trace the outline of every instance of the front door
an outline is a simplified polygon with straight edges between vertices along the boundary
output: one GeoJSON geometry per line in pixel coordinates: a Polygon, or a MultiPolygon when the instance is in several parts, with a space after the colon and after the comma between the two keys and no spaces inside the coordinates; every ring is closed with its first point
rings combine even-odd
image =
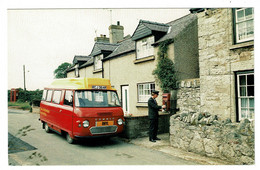
{"type": "Polygon", "coordinates": [[[129,87],[128,85],[126,86],[122,86],[122,92],[121,90],[122,98],[122,105],[124,113],[125,116],[129,114],[129,107],[130,109],[129,104],[129,87]]]}

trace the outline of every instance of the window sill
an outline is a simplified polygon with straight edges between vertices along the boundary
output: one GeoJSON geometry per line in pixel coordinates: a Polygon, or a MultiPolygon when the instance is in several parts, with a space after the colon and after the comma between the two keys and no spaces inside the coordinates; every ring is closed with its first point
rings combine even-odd
{"type": "Polygon", "coordinates": [[[233,45],[230,47],[230,50],[234,50],[235,49],[247,47],[252,46],[254,46],[254,41],[248,41],[250,42],[246,42],[233,45]]]}
{"type": "Polygon", "coordinates": [[[136,107],[144,108],[148,108],[148,106],[147,102],[143,102],[145,103],[138,103],[137,102],[136,107]]]}
{"type": "Polygon", "coordinates": [[[155,58],[154,54],[153,56],[146,57],[139,59],[134,60],[134,64],[138,64],[144,62],[150,61],[155,59],[155,58]]]}
{"type": "Polygon", "coordinates": [[[102,72],[103,71],[102,67],[101,69],[95,70],[94,69],[93,74],[96,73],[102,72]]]}

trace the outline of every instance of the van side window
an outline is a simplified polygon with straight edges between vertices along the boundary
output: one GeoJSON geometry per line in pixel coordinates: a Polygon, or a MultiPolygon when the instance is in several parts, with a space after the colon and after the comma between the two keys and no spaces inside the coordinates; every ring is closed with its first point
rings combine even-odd
{"type": "Polygon", "coordinates": [[[42,100],[45,101],[46,100],[47,90],[45,90],[43,91],[42,100]]]}
{"type": "Polygon", "coordinates": [[[61,91],[59,90],[55,90],[53,96],[53,98],[52,102],[58,104],[60,103],[61,95],[61,91]]]}
{"type": "Polygon", "coordinates": [[[50,102],[52,98],[52,94],[53,90],[48,90],[47,93],[47,97],[46,101],[50,102]]]}
{"type": "Polygon", "coordinates": [[[73,91],[67,90],[66,89],[64,101],[64,105],[74,106],[73,105],[73,91]]]}

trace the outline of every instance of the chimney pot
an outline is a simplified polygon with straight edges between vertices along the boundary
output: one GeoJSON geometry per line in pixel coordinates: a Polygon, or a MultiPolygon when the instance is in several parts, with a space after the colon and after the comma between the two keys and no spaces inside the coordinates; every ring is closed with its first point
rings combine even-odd
{"type": "Polygon", "coordinates": [[[117,21],[117,25],[120,25],[120,21],[117,21]]]}

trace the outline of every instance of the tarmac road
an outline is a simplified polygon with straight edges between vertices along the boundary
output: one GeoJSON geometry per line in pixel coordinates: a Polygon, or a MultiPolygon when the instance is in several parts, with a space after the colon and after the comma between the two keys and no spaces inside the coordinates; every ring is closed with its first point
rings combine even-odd
{"type": "Polygon", "coordinates": [[[32,113],[25,111],[21,111],[12,109],[8,109],[8,127],[9,139],[13,140],[13,144],[18,144],[15,149],[11,147],[8,155],[9,161],[9,165],[198,165],[198,162],[187,160],[162,152],[149,148],[125,142],[121,138],[117,137],[106,139],[99,139],[84,141],[82,141],[76,144],[68,144],[65,138],[55,133],[46,133],[42,128],[42,126],[39,120],[39,114],[32,113]],[[16,135],[21,128],[30,126],[28,129],[33,129],[24,136],[16,135]],[[19,137],[23,141],[19,141],[15,136],[19,137]],[[12,134],[15,138],[10,138],[12,134]]]}

